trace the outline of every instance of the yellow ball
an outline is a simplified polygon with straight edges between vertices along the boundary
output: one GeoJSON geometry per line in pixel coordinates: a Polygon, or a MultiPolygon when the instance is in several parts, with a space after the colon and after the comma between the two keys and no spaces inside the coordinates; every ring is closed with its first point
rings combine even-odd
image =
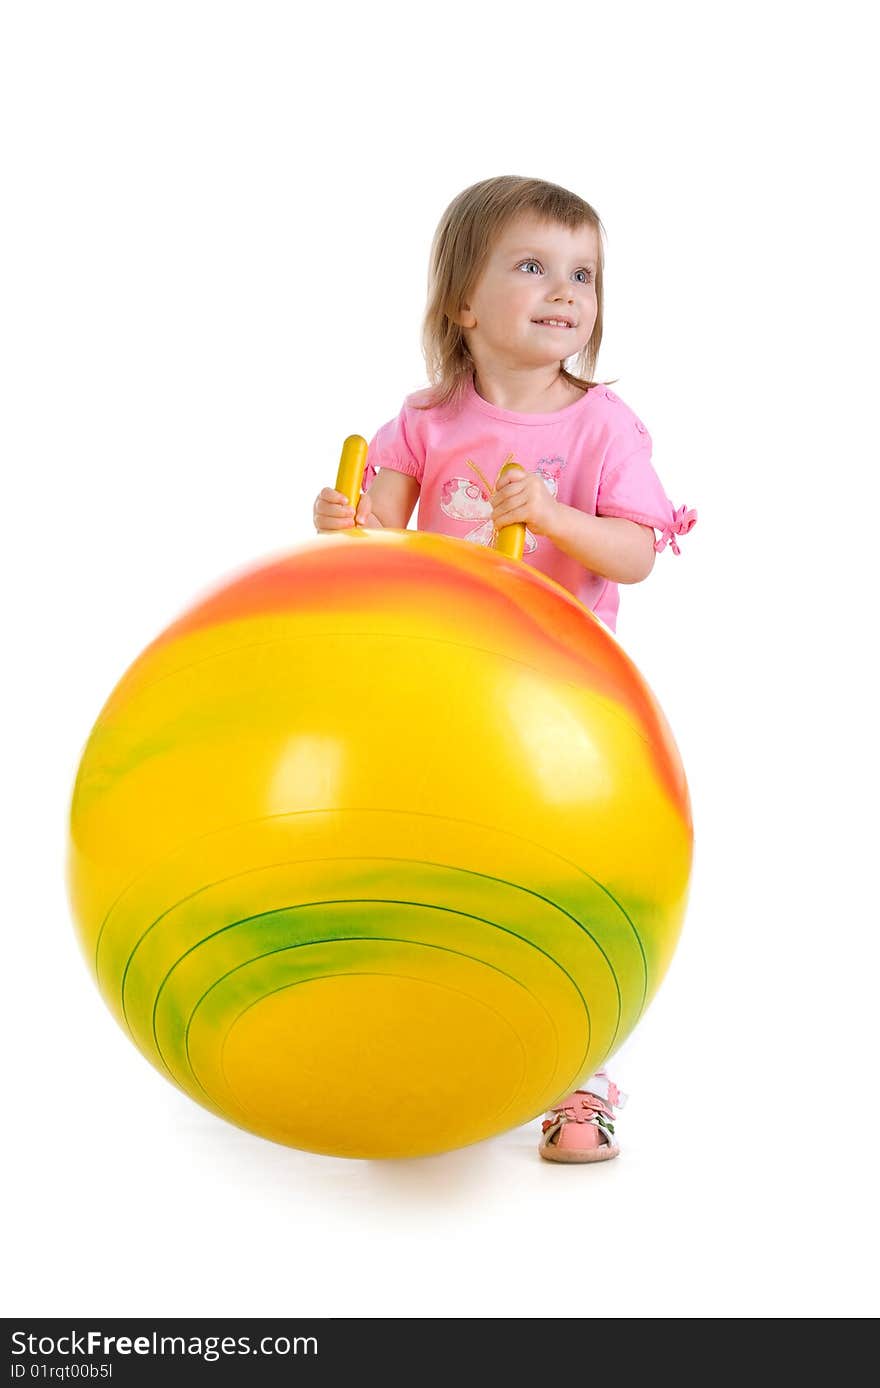
{"type": "Polygon", "coordinates": [[[69,884],[81,940],[106,1002],[147,1058],[199,1103],[248,1130],[297,1148],[352,1157],[409,1157],[463,1146],[528,1121],[594,1071],[630,1032],[666,971],[684,914],[691,853],[691,822],[685,778],[671,734],[653,695],[614,639],[573,597],[533,568],[466,542],[414,532],[358,531],[319,539],[227,582],[166,630],[129,669],[103,708],[83,754],[71,806],[69,884]]]}

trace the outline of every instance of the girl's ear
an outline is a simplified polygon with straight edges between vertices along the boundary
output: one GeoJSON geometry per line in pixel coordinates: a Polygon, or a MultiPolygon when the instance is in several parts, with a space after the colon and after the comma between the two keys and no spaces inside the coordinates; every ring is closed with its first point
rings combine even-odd
{"type": "Polygon", "coordinates": [[[457,315],[455,315],[454,320],[460,327],[469,329],[476,327],[476,319],[468,304],[463,302],[457,315]]]}

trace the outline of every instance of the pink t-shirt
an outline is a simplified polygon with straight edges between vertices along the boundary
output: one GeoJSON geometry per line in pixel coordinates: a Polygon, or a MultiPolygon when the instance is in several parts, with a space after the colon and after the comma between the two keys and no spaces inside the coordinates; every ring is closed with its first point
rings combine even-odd
{"type": "MultiPolygon", "coordinates": [[[[557,412],[523,414],[501,409],[480,397],[471,379],[460,405],[420,410],[413,407],[426,393],[409,394],[398,416],[380,428],[369,445],[364,485],[367,489],[378,468],[388,468],[415,477],[420,485],[417,528],[489,546],[494,538],[489,499],[502,466],[509,458],[527,471],[539,473],[551,494],[563,503],[593,515],[623,517],[659,530],[654,549],[660,550],[669,542],[677,554],[676,535],[685,534],[696,521],[696,512],[672,507],[651,464],[651,439],[644,424],[614,392],[601,385],[589,389],[579,400],[557,412]]],[[[614,632],[619,601],[617,584],[588,570],[545,537],[527,530],[523,559],[568,589],[614,632]]]]}

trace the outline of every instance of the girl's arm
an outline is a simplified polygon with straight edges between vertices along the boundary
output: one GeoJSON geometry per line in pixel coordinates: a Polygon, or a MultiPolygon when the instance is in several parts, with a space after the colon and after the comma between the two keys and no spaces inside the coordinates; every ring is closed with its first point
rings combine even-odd
{"type": "Polygon", "coordinates": [[[655,534],[652,528],[624,518],[608,516],[594,516],[560,502],[555,502],[548,529],[544,532],[552,542],[591,571],[614,582],[628,584],[640,582],[650,574],[655,560],[655,534]]]}
{"type": "Polygon", "coordinates": [[[375,477],[368,493],[363,494],[358,505],[356,523],[372,528],[406,529],[420,494],[420,486],[415,477],[383,467],[375,477]]]}
{"type": "Polygon", "coordinates": [[[629,584],[645,579],[653,568],[655,556],[653,528],[622,517],[593,515],[558,501],[550,493],[540,475],[515,468],[501,477],[492,499],[493,521],[497,529],[512,523],[524,522],[537,534],[545,536],[560,549],[594,573],[615,582],[629,584]]]}

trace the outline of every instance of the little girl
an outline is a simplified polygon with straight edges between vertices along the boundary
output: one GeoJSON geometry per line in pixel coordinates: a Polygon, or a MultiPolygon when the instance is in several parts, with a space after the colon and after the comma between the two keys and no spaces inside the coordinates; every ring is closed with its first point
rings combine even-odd
{"type": "MultiPolygon", "coordinates": [[[[593,379],[603,325],[603,227],[595,210],[575,194],[542,180],[505,176],[480,181],[457,196],[442,215],[432,249],[423,345],[431,387],[408,396],[397,418],[381,427],[369,446],[363,492],[355,512],[341,493],[325,487],[315,501],[314,522],[319,533],[358,525],[404,529],[418,501],[418,527],[490,546],[500,528],[520,522],[526,525],[524,559],[566,587],[613,631],[618,607],[618,585],[639,582],[651,573],[655,554],[693,526],[696,512],[673,509],[651,464],[651,439],[645,426],[617,395],[593,379]]],[[[618,1155],[613,1118],[624,1097],[602,1070],[547,1112],[539,1145],[540,1156],[559,1162],[595,1162],[618,1155]]]]}

